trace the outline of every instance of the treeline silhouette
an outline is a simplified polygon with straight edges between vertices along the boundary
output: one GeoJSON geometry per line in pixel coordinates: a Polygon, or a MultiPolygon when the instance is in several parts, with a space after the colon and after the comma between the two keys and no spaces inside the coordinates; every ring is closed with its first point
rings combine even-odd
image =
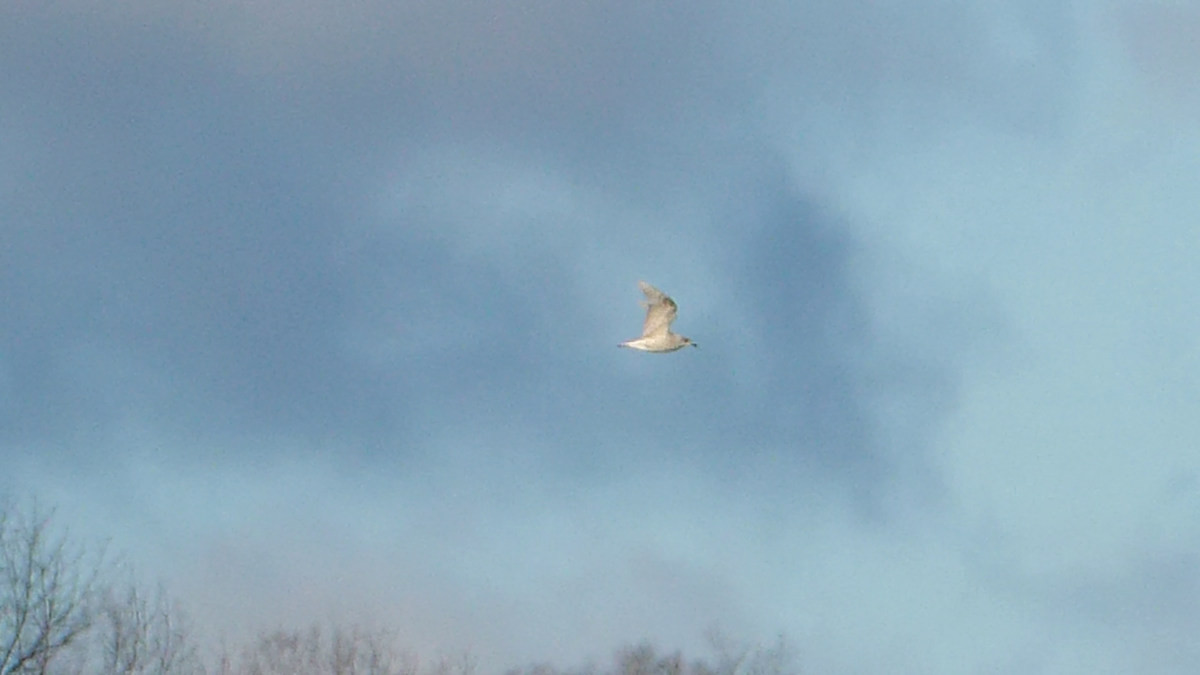
{"type": "MultiPolygon", "coordinates": [[[[222,648],[208,658],[193,637],[186,615],[161,586],[144,587],[109,556],[105,548],[73,539],[66,529],[55,526],[53,512],[10,502],[0,506],[0,675],[483,675],[469,654],[424,661],[398,647],[398,636],[388,630],[336,625],[280,629],[261,633],[239,649],[222,648]]],[[[799,675],[795,657],[781,638],[767,647],[734,643],[714,630],[707,637],[713,653],[707,658],[692,661],[679,652],[662,653],[648,642],[616,649],[609,665],[563,668],[542,662],[493,675],[799,675]]]]}

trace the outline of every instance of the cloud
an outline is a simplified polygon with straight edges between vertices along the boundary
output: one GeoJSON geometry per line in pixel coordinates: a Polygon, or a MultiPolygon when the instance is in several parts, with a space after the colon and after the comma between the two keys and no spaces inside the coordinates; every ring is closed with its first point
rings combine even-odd
{"type": "Polygon", "coordinates": [[[1170,101],[1185,105],[1194,104],[1197,55],[1196,38],[1200,33],[1200,10],[1186,3],[1151,2],[1123,5],[1110,16],[1110,28],[1120,41],[1133,67],[1145,84],[1170,101]]]}
{"type": "MultiPolygon", "coordinates": [[[[16,159],[25,167],[11,210],[19,229],[5,275],[28,290],[6,301],[13,386],[21,392],[9,410],[9,442],[28,443],[99,428],[125,416],[215,439],[244,434],[285,434],[307,444],[359,437],[372,447],[409,437],[417,420],[454,417],[527,430],[563,442],[588,429],[606,429],[615,445],[680,441],[720,457],[750,429],[771,431],[757,443],[816,453],[820,463],[887,473],[869,437],[870,415],[857,388],[864,375],[845,345],[872,340],[849,283],[851,241],[814,197],[791,194],[789,174],[755,136],[708,141],[695,133],[755,116],[730,105],[755,99],[732,73],[711,71],[710,63],[739,64],[737,31],[725,34],[713,8],[683,4],[609,10],[544,4],[482,12],[469,6],[365,7],[359,21],[342,16],[299,58],[316,67],[265,73],[225,65],[246,55],[214,51],[221,40],[249,39],[237,30],[282,17],[279,25],[251,33],[263,42],[309,39],[328,7],[315,2],[288,9],[261,2],[236,21],[218,10],[204,31],[187,12],[143,28],[146,8],[133,5],[101,21],[76,15],[26,19],[28,52],[66,24],[81,38],[16,82],[9,101],[45,102],[52,117],[25,121],[48,142],[24,144],[16,159]],[[605,325],[590,306],[598,288],[574,285],[571,272],[587,263],[578,246],[589,246],[601,262],[627,256],[641,242],[702,265],[716,245],[744,253],[714,265],[752,309],[743,316],[770,358],[768,395],[736,401],[717,389],[732,373],[695,369],[682,382],[692,395],[598,409],[595,399],[617,400],[634,381],[613,382],[572,341],[605,325]],[[682,204],[704,203],[704,190],[720,184],[740,186],[718,203],[744,226],[725,230],[667,221],[654,244],[634,226],[607,222],[612,215],[676,218],[682,204]],[[361,61],[337,60],[337,45],[388,38],[361,61]],[[548,213],[533,204],[573,193],[587,202],[548,213]],[[675,202],[647,215],[647,196],[665,191],[675,202]],[[828,320],[844,324],[837,335],[818,335],[828,320]],[[349,118],[365,122],[364,130],[338,128],[349,118]],[[713,426],[731,408],[741,421],[713,426]],[[362,154],[366,137],[377,137],[379,149],[362,154]],[[606,230],[628,243],[606,243],[606,230]]],[[[869,30],[850,19],[846,31],[869,30]]],[[[765,69],[746,80],[761,85],[765,69]]]]}

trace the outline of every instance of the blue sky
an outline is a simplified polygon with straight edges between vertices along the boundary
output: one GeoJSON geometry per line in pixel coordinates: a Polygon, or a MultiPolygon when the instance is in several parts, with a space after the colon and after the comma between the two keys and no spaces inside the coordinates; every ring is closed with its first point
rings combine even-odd
{"type": "Polygon", "coordinates": [[[13,2],[0,7],[0,490],[53,504],[73,531],[104,537],[148,578],[161,579],[191,613],[203,638],[238,640],[258,629],[332,619],[388,624],[419,654],[470,650],[490,669],[545,659],[570,666],[642,638],[699,653],[709,626],[751,641],[786,633],[809,673],[1187,673],[1200,659],[1200,352],[1197,308],[1200,198],[1200,6],[1187,2],[752,2],[332,2],[13,2]],[[640,327],[638,278],[657,284],[680,303],[677,329],[701,348],[661,356],[616,349],[640,327]]]}

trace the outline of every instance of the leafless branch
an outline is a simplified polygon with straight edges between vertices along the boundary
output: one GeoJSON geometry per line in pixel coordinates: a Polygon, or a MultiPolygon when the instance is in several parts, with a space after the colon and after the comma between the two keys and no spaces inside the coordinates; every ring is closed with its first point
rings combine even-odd
{"type": "Polygon", "coordinates": [[[95,561],[89,561],[85,551],[71,546],[65,534],[56,535],[51,528],[51,514],[44,514],[35,508],[27,515],[10,505],[5,505],[0,512],[0,675],[11,675],[46,672],[54,658],[76,642],[94,624],[96,592],[103,553],[98,554],[95,561]]]}

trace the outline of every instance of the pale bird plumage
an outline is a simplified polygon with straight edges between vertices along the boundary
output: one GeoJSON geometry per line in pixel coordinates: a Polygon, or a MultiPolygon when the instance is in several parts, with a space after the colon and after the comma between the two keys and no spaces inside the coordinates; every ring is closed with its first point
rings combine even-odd
{"type": "Polygon", "coordinates": [[[647,309],[641,337],[623,342],[619,346],[651,352],[672,352],[687,346],[698,346],[687,338],[671,332],[670,327],[677,315],[678,307],[674,300],[650,284],[639,280],[639,285],[647,299],[640,304],[647,309]]]}

